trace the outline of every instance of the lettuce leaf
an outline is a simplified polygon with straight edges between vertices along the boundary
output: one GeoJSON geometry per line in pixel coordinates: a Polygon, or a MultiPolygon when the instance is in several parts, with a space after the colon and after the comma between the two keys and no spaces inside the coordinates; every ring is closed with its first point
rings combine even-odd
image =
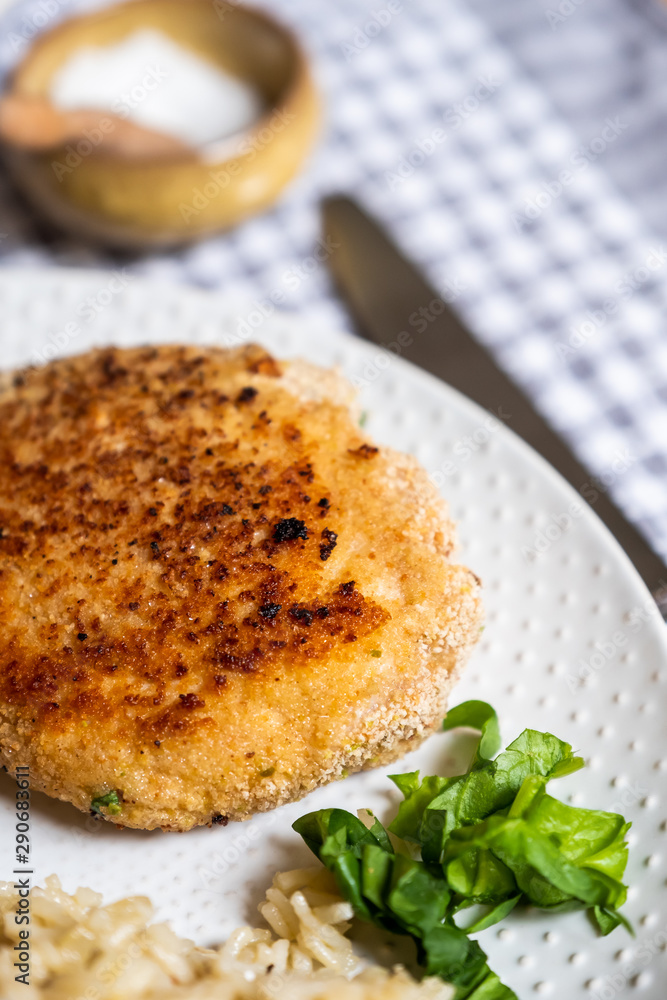
{"type": "Polygon", "coordinates": [[[501,748],[501,740],[499,723],[496,711],[487,702],[471,700],[460,705],[449,711],[442,725],[444,732],[461,727],[467,727],[480,731],[480,738],[478,747],[470,769],[475,769],[493,758],[501,748]]]}
{"type": "Polygon", "coordinates": [[[490,1000],[516,1000],[515,995],[501,984],[488,967],[483,949],[455,924],[450,913],[452,896],[443,873],[435,875],[421,862],[385,849],[381,844],[390,842],[385,832],[374,831],[377,823],[370,832],[357,817],[345,811],[334,809],[311,813],[297,820],[293,827],[314,853],[335,876],[341,893],[351,904],[357,916],[390,932],[411,936],[417,945],[419,961],[430,975],[438,975],[457,986],[457,998],[477,997],[490,1000]]]}
{"type": "Polygon", "coordinates": [[[547,778],[561,777],[574,772],[584,766],[583,758],[574,756],[571,746],[548,733],[526,730],[495,760],[487,759],[486,755],[497,751],[500,740],[496,713],[489,704],[478,701],[469,701],[450,711],[443,724],[445,729],[463,726],[480,729],[480,742],[467,773],[453,778],[429,777],[419,780],[419,772],[403,775],[390,776],[404,796],[396,818],[389,826],[390,831],[403,839],[421,844],[429,843],[428,860],[432,860],[437,844],[442,850],[449,832],[462,825],[474,823],[512,804],[527,775],[537,774],[547,778]]]}
{"type": "Polygon", "coordinates": [[[527,729],[494,759],[501,743],[497,715],[487,702],[469,701],[450,711],[442,727],[448,729],[464,726],[479,730],[479,742],[467,773],[453,777],[431,776],[420,778],[419,771],[390,777],[404,798],[388,831],[420,848],[421,860],[395,851],[386,828],[375,818],[371,830],[346,810],[330,809],[307,814],[293,825],[308,846],[336,878],[341,893],[351,903],[357,916],[393,933],[410,935],[416,943],[419,961],[429,975],[437,975],[456,986],[458,1000],[512,1000],[516,995],[489,969],[484,952],[471,936],[506,918],[517,905],[528,904],[553,912],[585,908],[599,934],[608,934],[622,924],[631,931],[630,925],[618,911],[628,892],[622,881],[629,855],[625,837],[630,826],[620,815],[566,805],[546,793],[548,781],[577,771],[584,765],[571,746],[553,735],[527,729]],[[481,906],[484,912],[466,927],[459,926],[454,917],[471,906],[481,906]]]}

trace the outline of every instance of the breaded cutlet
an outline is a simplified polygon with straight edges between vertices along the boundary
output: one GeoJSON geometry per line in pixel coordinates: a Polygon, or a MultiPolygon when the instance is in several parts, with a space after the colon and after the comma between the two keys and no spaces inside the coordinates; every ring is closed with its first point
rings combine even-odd
{"type": "Polygon", "coordinates": [[[287,802],[352,771],[388,763],[418,744],[441,722],[451,688],[481,630],[480,585],[473,573],[451,560],[455,534],[443,501],[415,459],[371,442],[360,427],[352,388],[339,374],[300,361],[278,362],[257,345],[234,349],[166,346],[158,348],[102,349],[13,374],[0,393],[0,759],[13,774],[17,765],[29,766],[32,786],[122,826],[178,830],[241,819],[287,802]]]}

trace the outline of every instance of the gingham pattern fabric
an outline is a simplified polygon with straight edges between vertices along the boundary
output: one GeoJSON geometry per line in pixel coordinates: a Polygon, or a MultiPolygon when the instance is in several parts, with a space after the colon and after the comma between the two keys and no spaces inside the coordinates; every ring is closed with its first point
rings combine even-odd
{"type": "MultiPolygon", "coordinates": [[[[492,0],[478,0],[476,13],[464,0],[336,0],[276,0],[265,4],[298,29],[313,59],[327,108],[326,134],[306,170],[273,210],[230,233],[187,250],[130,263],[137,273],[224,290],[246,301],[238,321],[276,289],[285,293],[285,305],[313,315],[313,338],[333,324],[349,328],[349,319],[333,294],[325,266],[315,266],[311,256],[319,234],[318,200],[331,190],[351,191],[379,216],[505,366],[667,558],[665,483],[667,468],[667,339],[662,336],[667,298],[667,249],[610,177],[606,164],[631,127],[621,113],[609,112],[596,120],[584,142],[555,110],[544,89],[492,31],[483,12],[492,0]]],[[[2,189],[1,249],[5,263],[110,263],[67,242],[45,244],[9,191],[2,189]]],[[[3,20],[2,55],[6,68],[16,56],[16,34],[42,0],[30,7],[12,8],[3,20]]],[[[509,18],[513,4],[498,4],[509,18]]],[[[560,36],[553,31],[552,46],[560,46],[560,36]]]]}
{"type": "Polygon", "coordinates": [[[583,141],[595,135],[600,122],[608,115],[619,115],[629,124],[624,134],[605,157],[605,169],[653,230],[667,236],[667,174],[662,167],[667,154],[667,0],[513,0],[503,3],[496,0],[470,0],[477,11],[547,95],[583,141]]]}

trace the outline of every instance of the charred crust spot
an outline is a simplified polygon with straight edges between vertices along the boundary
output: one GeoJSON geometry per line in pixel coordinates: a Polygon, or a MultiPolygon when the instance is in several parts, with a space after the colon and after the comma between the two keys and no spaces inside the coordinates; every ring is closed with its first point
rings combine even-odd
{"type": "Polygon", "coordinates": [[[247,653],[232,654],[224,648],[218,649],[215,654],[214,659],[222,668],[233,672],[248,673],[254,673],[258,668],[260,662],[263,658],[264,654],[259,647],[255,647],[247,653]]]}
{"type": "Polygon", "coordinates": [[[192,710],[204,707],[205,703],[198,695],[193,692],[185,694],[179,694],[179,698],[181,702],[180,708],[187,710],[192,710]]]}
{"type": "Polygon", "coordinates": [[[290,442],[295,443],[301,439],[302,435],[301,431],[292,424],[286,424],[283,430],[283,434],[286,440],[290,442]]]}
{"type": "Polygon", "coordinates": [[[274,527],[273,534],[273,541],[279,543],[300,539],[308,540],[308,532],[305,522],[294,518],[281,519],[274,527]]]}
{"type": "Polygon", "coordinates": [[[128,370],[118,363],[113,352],[109,352],[104,358],[102,362],[102,371],[107,384],[112,384],[125,378],[128,374],[128,370]]]}
{"type": "Polygon", "coordinates": [[[237,397],[236,401],[238,404],[242,404],[250,402],[258,395],[258,390],[250,385],[246,387],[242,388],[237,397]]]}
{"type": "Polygon", "coordinates": [[[330,506],[330,501],[326,498],[321,498],[318,502],[318,506],[321,508],[328,509],[330,506]]]}
{"type": "Polygon", "coordinates": [[[175,673],[177,677],[182,677],[188,673],[188,668],[183,664],[178,664],[175,668],[175,673]]]}
{"type": "Polygon", "coordinates": [[[192,479],[190,469],[186,466],[183,465],[172,471],[170,477],[172,481],[179,485],[184,485],[190,483],[192,479]]]}
{"type": "Polygon", "coordinates": [[[325,527],[321,533],[322,542],[320,545],[320,557],[322,561],[327,561],[337,544],[338,534],[325,527]]]}
{"type": "Polygon", "coordinates": [[[272,620],[282,608],[282,604],[268,603],[261,606],[258,612],[260,616],[266,620],[272,620]]]}
{"type": "Polygon", "coordinates": [[[260,487],[258,491],[260,495],[265,496],[272,492],[272,487],[269,485],[264,485],[260,487]]]}
{"type": "Polygon", "coordinates": [[[217,688],[224,688],[228,682],[227,675],[217,674],[214,677],[214,682],[217,688]]]}
{"type": "Polygon", "coordinates": [[[290,615],[297,621],[306,626],[310,626],[313,621],[313,613],[307,608],[296,605],[290,609],[290,615]]]}
{"type": "Polygon", "coordinates": [[[79,632],[77,636],[78,640],[82,642],[88,639],[88,635],[87,634],[83,632],[79,632]]]}
{"type": "Polygon", "coordinates": [[[339,593],[346,596],[351,595],[355,592],[355,581],[349,581],[340,585],[339,589],[339,593]]]}
{"type": "Polygon", "coordinates": [[[373,458],[379,453],[379,449],[366,443],[365,443],[355,449],[348,449],[348,452],[352,455],[359,458],[368,460],[373,458]]]}
{"type": "Polygon", "coordinates": [[[138,610],[140,606],[140,602],[136,601],[134,601],[129,603],[129,610],[134,612],[138,610]]]}
{"type": "Polygon", "coordinates": [[[212,824],[216,825],[220,825],[224,827],[228,825],[229,820],[227,816],[220,814],[213,815],[211,820],[212,824]]]}
{"type": "Polygon", "coordinates": [[[148,512],[151,517],[156,517],[158,516],[158,512],[157,508],[153,507],[151,507],[148,512]]]}

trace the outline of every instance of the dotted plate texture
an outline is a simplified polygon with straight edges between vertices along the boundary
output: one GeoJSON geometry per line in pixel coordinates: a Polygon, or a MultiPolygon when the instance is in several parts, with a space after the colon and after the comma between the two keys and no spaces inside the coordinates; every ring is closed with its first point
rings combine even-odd
{"type": "MultiPolygon", "coordinates": [[[[484,579],[488,626],[451,703],[474,697],[491,701],[499,711],[505,745],[525,727],[544,728],[569,741],[587,759],[588,769],[552,785],[553,793],[575,804],[621,811],[632,821],[627,914],[638,931],[635,941],[621,928],[607,938],[596,938],[584,914],[551,915],[524,912],[479,935],[492,965],[522,999],[533,995],[604,1000],[619,996],[663,1000],[667,968],[667,827],[666,632],[649,595],[624,553],[592,513],[571,508],[577,496],[544,462],[494,419],[439,381],[361,341],[327,330],[324,314],[264,316],[251,305],[212,295],[100,272],[14,270],[0,274],[0,347],[3,367],[12,367],[111,343],[122,346],[166,342],[213,344],[239,343],[249,332],[279,357],[306,357],[323,365],[340,365],[359,387],[370,433],[379,441],[416,454],[441,488],[460,527],[461,557],[484,579]]],[[[102,892],[107,902],[127,894],[148,894],[161,917],[202,945],[222,940],[241,922],[260,920],[255,908],[276,870],[313,863],[309,853],[289,827],[305,811],[336,805],[353,811],[364,806],[390,817],[398,801],[394,787],[378,769],[314,792],[308,799],[241,824],[177,834],[120,831],[81,815],[69,806],[35,794],[32,832],[36,882],[55,871],[69,891],[82,884],[102,892]]],[[[418,769],[430,774],[464,768],[471,736],[439,733],[388,772],[418,769]]],[[[3,774],[0,781],[0,878],[12,878],[14,782],[3,774]]]]}

